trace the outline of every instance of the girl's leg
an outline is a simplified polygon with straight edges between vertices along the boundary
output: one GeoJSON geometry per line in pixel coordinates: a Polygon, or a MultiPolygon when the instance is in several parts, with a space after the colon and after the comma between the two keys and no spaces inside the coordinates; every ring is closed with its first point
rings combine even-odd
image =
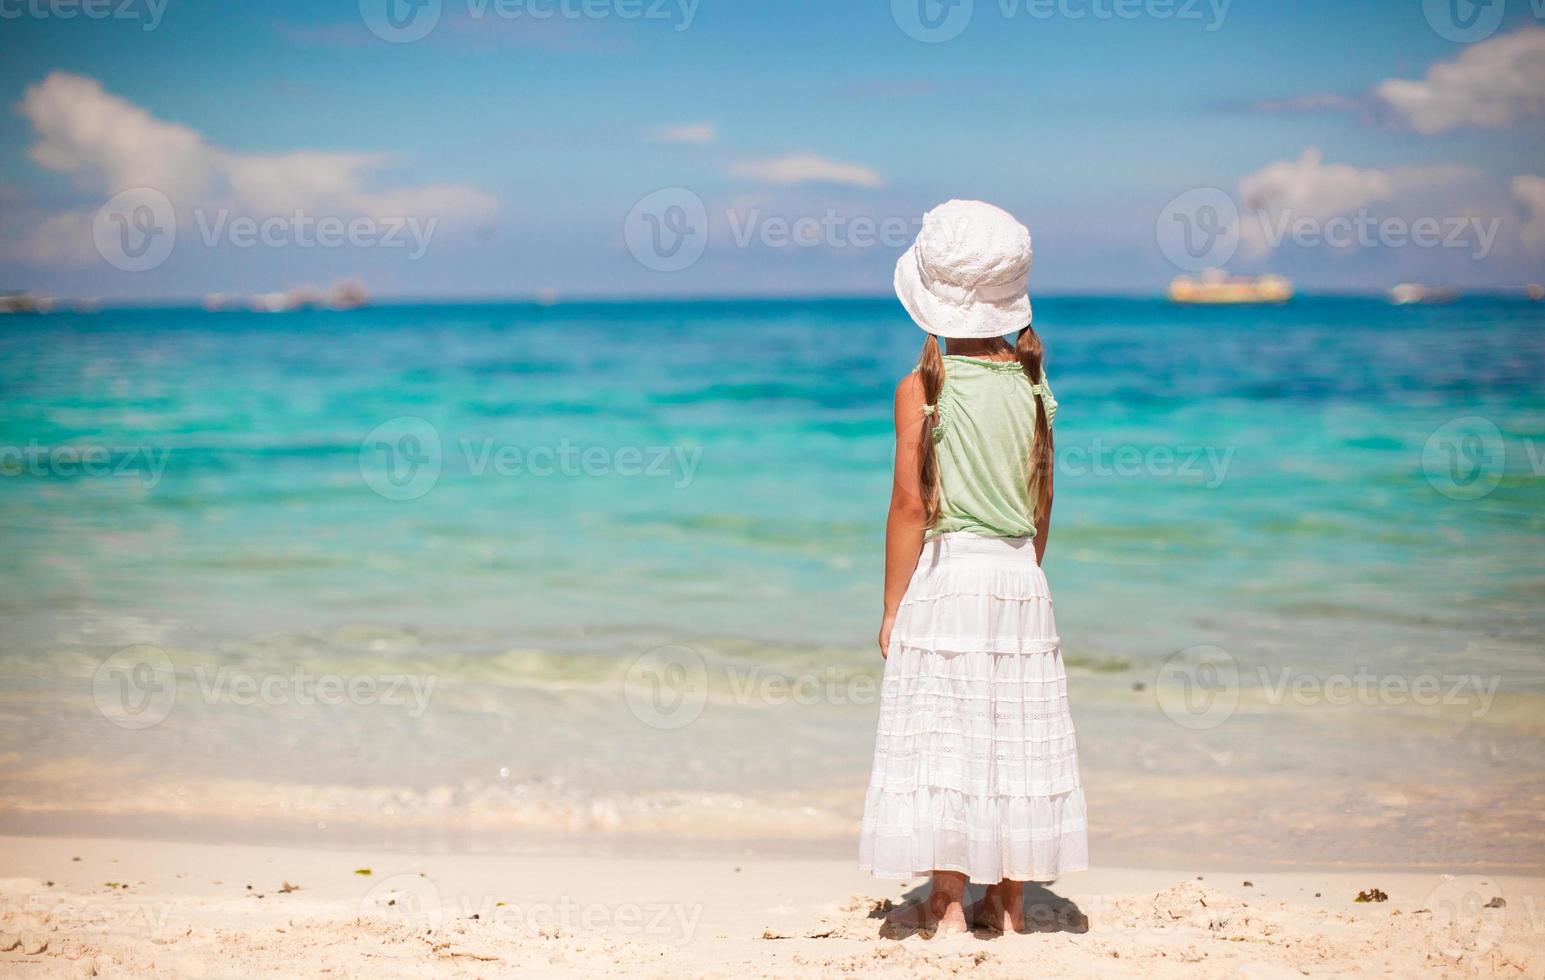
{"type": "Polygon", "coordinates": [[[970,923],[975,907],[968,911],[963,904],[968,881],[966,874],[946,871],[933,871],[930,893],[924,901],[895,909],[888,916],[880,934],[886,938],[902,939],[915,933],[942,935],[967,932],[971,927],[970,923]]]}
{"type": "Polygon", "coordinates": [[[1024,932],[1023,882],[1005,879],[987,888],[982,901],[977,908],[976,924],[1002,932],[1024,932]]]}
{"type": "Polygon", "coordinates": [[[929,898],[929,912],[940,933],[965,932],[969,930],[964,904],[965,894],[968,880],[965,874],[947,871],[934,871],[932,878],[932,886],[929,898]]]}

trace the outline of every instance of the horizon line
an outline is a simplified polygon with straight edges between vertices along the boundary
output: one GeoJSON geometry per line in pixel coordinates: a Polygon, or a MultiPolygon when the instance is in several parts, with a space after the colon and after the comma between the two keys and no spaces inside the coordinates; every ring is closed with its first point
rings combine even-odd
{"type": "MultiPolygon", "coordinates": [[[[700,304],[750,303],[897,302],[893,293],[735,294],[580,294],[569,298],[528,293],[433,295],[391,294],[371,297],[361,308],[494,305],[547,307],[589,305],[700,304]]],[[[51,312],[89,312],[97,310],[148,309],[203,309],[205,295],[137,298],[111,298],[49,297],[56,304],[51,312]]],[[[1032,300],[1116,300],[1172,303],[1163,292],[1113,290],[1101,292],[1068,291],[1032,294],[1032,300]]],[[[1297,299],[1388,299],[1388,288],[1350,288],[1300,291],[1285,303],[1257,305],[1287,305],[1297,299]]],[[[1531,302],[1523,286],[1490,286],[1458,291],[1457,299],[1521,299],[1531,302]]],[[[236,306],[229,309],[209,312],[267,312],[236,306]]],[[[26,290],[0,290],[0,295],[32,295],[26,290]]],[[[307,309],[328,309],[328,306],[298,308],[281,312],[295,312],[307,309]]]]}

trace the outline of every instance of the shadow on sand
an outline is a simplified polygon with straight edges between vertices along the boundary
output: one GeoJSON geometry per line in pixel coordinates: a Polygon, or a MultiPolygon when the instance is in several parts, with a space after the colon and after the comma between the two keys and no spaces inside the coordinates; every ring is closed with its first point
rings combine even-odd
{"type": "MultiPolygon", "coordinates": [[[[1042,884],[1029,882],[1023,888],[1025,926],[1024,933],[1087,933],[1089,926],[1087,916],[1072,900],[1061,897],[1042,884]]],[[[892,906],[888,903],[873,910],[868,917],[878,922],[880,938],[901,940],[913,935],[932,938],[934,926],[923,915],[931,885],[925,881],[904,894],[901,906],[892,906]]],[[[968,907],[981,900],[986,886],[970,885],[965,896],[968,907]]],[[[974,928],[972,933],[982,938],[991,938],[1001,934],[993,930],[974,928]]]]}

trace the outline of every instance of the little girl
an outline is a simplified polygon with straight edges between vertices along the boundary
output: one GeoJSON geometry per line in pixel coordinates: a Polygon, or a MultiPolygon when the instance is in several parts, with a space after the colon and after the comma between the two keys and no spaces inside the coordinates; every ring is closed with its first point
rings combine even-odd
{"type": "Polygon", "coordinates": [[[1023,931],[1022,886],[1087,867],[1086,815],[1052,602],[1040,563],[1045,553],[1053,493],[1053,421],[1058,407],[1042,371],[1043,345],[1033,329],[1026,288],[1032,253],[1030,233],[1009,214],[980,201],[951,201],[927,213],[917,240],[898,262],[894,286],[903,305],[927,336],[917,369],[900,383],[895,394],[896,462],[887,529],[884,611],[878,642],[885,664],[875,758],[861,825],[860,867],[880,877],[906,879],[932,873],[932,890],[920,917],[939,932],[965,931],[973,924],[1004,931],[1023,931]],[[984,899],[969,917],[963,903],[967,881],[988,885],[984,899]],[[947,338],[948,354],[941,354],[937,337],[947,338]]]}

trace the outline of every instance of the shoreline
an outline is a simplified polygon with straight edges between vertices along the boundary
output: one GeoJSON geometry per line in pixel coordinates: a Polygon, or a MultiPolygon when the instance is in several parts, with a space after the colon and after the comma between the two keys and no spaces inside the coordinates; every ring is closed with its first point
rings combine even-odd
{"type": "MultiPolygon", "coordinates": [[[[834,836],[683,835],[658,832],[513,830],[502,832],[455,831],[386,833],[376,826],[337,823],[322,831],[281,823],[213,823],[198,817],[183,819],[161,816],[116,818],[108,829],[97,814],[0,814],[0,840],[109,841],[122,846],[249,847],[334,854],[369,852],[387,858],[409,858],[420,855],[517,861],[534,856],[619,860],[654,859],[666,861],[809,861],[837,867],[857,865],[857,834],[834,836]]],[[[1450,861],[1295,861],[1271,856],[1248,862],[1198,854],[1120,853],[1117,848],[1098,845],[1096,858],[1117,850],[1116,859],[1102,865],[1140,873],[1182,871],[1207,875],[1316,875],[1389,874],[1414,876],[1447,874],[1545,880],[1545,864],[1450,861]]]]}
{"type": "Polygon", "coordinates": [[[2,836],[0,845],[0,968],[44,976],[290,975],[335,970],[385,976],[477,976],[526,969],[563,977],[604,973],[634,975],[781,976],[856,971],[886,975],[1023,975],[1029,969],[1076,977],[1224,976],[1327,972],[1345,975],[1545,976],[1545,877],[1336,870],[1201,872],[1097,867],[1027,891],[1032,935],[927,937],[902,930],[882,938],[885,910],[924,893],[921,883],[875,881],[845,861],[719,857],[662,858],[645,847],[630,856],[423,854],[92,838],[2,836]],[[1356,893],[1375,888],[1388,895],[1385,902],[1357,904],[1356,893]]]}
{"type": "MultiPolygon", "coordinates": [[[[0,834],[93,837],[500,855],[550,849],[578,852],[851,859],[875,725],[866,705],[712,701],[692,726],[659,732],[636,719],[624,685],[609,674],[584,684],[573,681],[544,688],[484,683],[478,675],[443,682],[432,730],[392,709],[355,706],[330,712],[281,705],[290,739],[273,752],[270,712],[190,700],[152,729],[126,730],[106,725],[57,679],[44,707],[52,720],[35,730],[79,733],[68,738],[19,742],[0,759],[7,792],[0,804],[0,834]],[[345,732],[384,748],[346,771],[345,732]],[[499,714],[498,739],[490,740],[489,711],[499,714]]],[[[1227,870],[1249,855],[1250,867],[1309,871],[1332,868],[1510,874],[1545,873],[1545,829],[1532,819],[1545,790],[1531,762],[1540,737],[1526,695],[1501,697],[1478,719],[1466,705],[1367,709],[1316,705],[1269,707],[1240,690],[1234,715],[1216,728],[1191,730],[1165,715],[1167,688],[1143,688],[1123,676],[1070,675],[1090,806],[1103,815],[1091,843],[1095,860],[1118,867],[1227,870]]]]}

